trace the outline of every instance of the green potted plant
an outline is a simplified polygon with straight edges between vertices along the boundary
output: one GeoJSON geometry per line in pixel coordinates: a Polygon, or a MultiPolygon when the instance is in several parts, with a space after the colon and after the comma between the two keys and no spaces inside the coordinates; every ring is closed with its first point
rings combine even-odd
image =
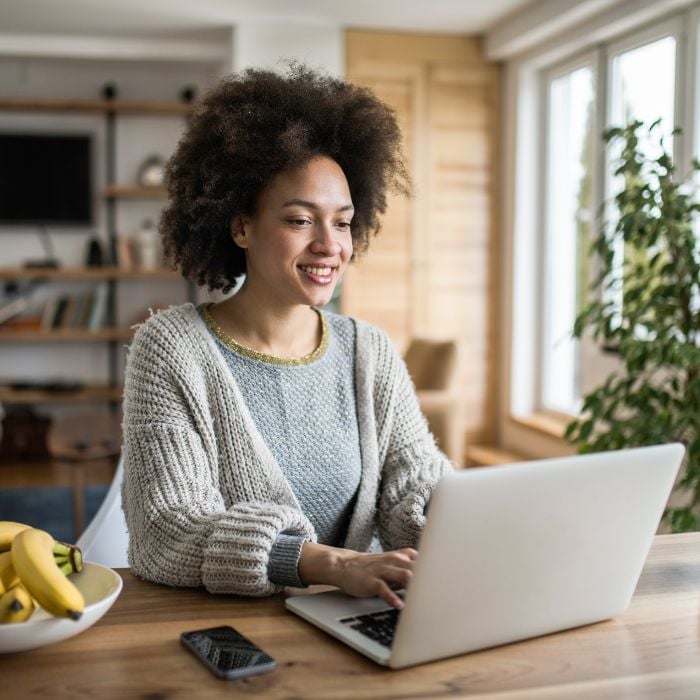
{"type": "MultiPolygon", "coordinates": [[[[573,334],[578,338],[591,332],[595,341],[619,354],[620,369],[583,398],[581,416],[569,425],[564,436],[584,453],[676,441],[686,444],[687,456],[677,488],[683,505],[667,509],[666,518],[674,532],[700,530],[700,239],[692,224],[699,209],[695,179],[700,163],[695,159],[690,176],[684,183],[674,176],[674,164],[659,137],[660,155],[649,158],[640,144],[643,124],[637,120],[625,127],[606,130],[604,139],[621,149],[615,172],[623,184],[615,199],[614,226],[602,225],[590,251],[599,268],[592,286],[595,295],[576,318],[573,334]]],[[[649,135],[653,137],[658,121],[649,127],[649,135]]]]}

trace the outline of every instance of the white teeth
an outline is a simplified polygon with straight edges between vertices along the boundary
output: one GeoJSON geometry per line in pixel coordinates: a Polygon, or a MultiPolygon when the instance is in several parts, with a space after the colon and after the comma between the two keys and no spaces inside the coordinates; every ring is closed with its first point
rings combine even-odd
{"type": "Polygon", "coordinates": [[[318,276],[326,276],[330,275],[332,271],[332,267],[318,267],[304,266],[300,266],[301,271],[302,270],[318,276]]]}

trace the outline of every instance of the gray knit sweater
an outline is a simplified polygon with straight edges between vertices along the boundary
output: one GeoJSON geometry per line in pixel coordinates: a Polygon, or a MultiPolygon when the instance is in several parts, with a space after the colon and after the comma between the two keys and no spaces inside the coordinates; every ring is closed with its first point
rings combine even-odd
{"type": "MultiPolygon", "coordinates": [[[[154,315],[138,329],[128,355],[124,399],[124,446],[125,476],[122,488],[123,505],[129,532],[129,563],[134,573],[152,581],[179,586],[204,586],[211,592],[262,596],[281,590],[266,575],[271,548],[282,531],[293,532],[316,539],[314,530],[251,417],[239,389],[215,341],[193,305],[187,304],[154,315]]],[[[417,545],[424,521],[423,509],[437,480],[453,467],[436,447],[418,406],[413,386],[400,356],[382,330],[355,320],[357,341],[355,387],[362,460],[362,476],[344,546],[361,552],[368,548],[376,531],[385,550],[417,545]]]]}
{"type": "MultiPolygon", "coordinates": [[[[351,318],[331,313],[322,313],[324,333],[322,343],[313,354],[293,363],[263,355],[252,355],[221,330],[202,305],[199,313],[208,325],[231,371],[256,426],[296,496],[301,509],[311,522],[320,543],[337,547],[343,546],[354,505],[354,501],[361,477],[361,458],[354,385],[355,367],[355,325],[351,318]]],[[[273,583],[297,587],[305,586],[298,576],[298,563],[302,547],[308,536],[283,533],[277,540],[269,557],[268,576],[273,583]]]]}

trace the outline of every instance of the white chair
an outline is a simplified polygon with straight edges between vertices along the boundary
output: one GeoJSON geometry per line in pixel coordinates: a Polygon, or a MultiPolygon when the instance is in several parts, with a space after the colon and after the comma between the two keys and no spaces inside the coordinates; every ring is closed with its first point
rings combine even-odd
{"type": "Polygon", "coordinates": [[[78,540],[77,545],[81,548],[84,560],[94,562],[112,568],[128,568],[127,552],[128,544],[128,531],[122,509],[121,494],[121,486],[124,472],[122,455],[119,461],[113,480],[106,496],[97,513],[78,540]]]}

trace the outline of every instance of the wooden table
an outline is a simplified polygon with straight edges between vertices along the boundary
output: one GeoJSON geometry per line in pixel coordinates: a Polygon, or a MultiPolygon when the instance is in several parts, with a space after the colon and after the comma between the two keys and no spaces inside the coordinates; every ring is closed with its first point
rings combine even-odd
{"type": "Polygon", "coordinates": [[[0,655],[2,698],[159,698],[206,699],[256,696],[263,698],[401,698],[473,697],[506,700],[647,698],[651,700],[700,698],[700,533],[657,537],[630,608],[619,619],[399,671],[381,668],[285,610],[282,596],[265,599],[214,596],[200,590],[176,590],[139,581],[126,570],[119,570],[126,586],[107,616],[78,637],[46,648],[18,654],[0,655]],[[185,630],[230,623],[276,658],[279,666],[274,672],[235,681],[220,681],[179,645],[179,634],[185,630]]]}

